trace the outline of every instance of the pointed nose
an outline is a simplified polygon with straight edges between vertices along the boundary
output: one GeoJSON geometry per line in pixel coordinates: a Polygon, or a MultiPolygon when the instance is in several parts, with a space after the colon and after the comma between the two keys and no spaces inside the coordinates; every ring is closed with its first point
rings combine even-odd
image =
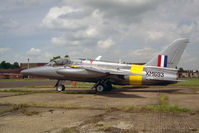
{"type": "Polygon", "coordinates": [[[21,74],[25,76],[32,75],[39,75],[42,71],[43,70],[42,67],[37,67],[33,68],[27,69],[21,71],[21,74]]]}
{"type": "Polygon", "coordinates": [[[30,74],[30,70],[29,69],[25,69],[20,72],[20,73],[25,76],[26,76],[30,74]]]}

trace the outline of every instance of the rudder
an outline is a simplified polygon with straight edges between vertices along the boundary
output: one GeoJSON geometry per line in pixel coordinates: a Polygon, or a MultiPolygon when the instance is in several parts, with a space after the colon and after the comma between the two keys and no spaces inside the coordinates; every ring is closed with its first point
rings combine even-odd
{"type": "Polygon", "coordinates": [[[185,38],[182,38],[178,39],[172,42],[168,47],[169,48],[167,48],[163,50],[157,55],[150,60],[150,61],[145,64],[145,66],[155,66],[162,67],[175,68],[179,62],[180,59],[183,53],[185,48],[186,48],[187,44],[189,41],[189,40],[185,38]]]}

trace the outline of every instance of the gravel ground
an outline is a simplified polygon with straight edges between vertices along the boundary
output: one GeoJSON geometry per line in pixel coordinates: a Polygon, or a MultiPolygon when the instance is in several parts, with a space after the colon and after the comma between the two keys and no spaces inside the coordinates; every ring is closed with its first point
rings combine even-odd
{"type": "MultiPolygon", "coordinates": [[[[54,133],[68,132],[81,133],[144,133],[199,133],[199,93],[193,93],[193,90],[189,88],[132,88],[125,87],[120,89],[116,89],[109,93],[101,94],[95,94],[93,90],[93,94],[88,94],[88,88],[71,88],[65,91],[71,92],[71,90],[84,92],[81,94],[71,94],[59,93],[53,92],[54,88],[46,88],[43,90],[51,90],[51,93],[30,93],[24,94],[21,92],[0,92],[0,133],[33,133],[37,132],[44,133],[45,132],[54,133]],[[154,111],[146,112],[130,112],[115,110],[109,110],[110,107],[121,108],[128,106],[136,106],[134,107],[152,105],[158,105],[159,103],[160,94],[164,94],[168,96],[168,105],[177,105],[180,107],[185,107],[190,109],[193,111],[187,113],[179,112],[152,112],[154,111]],[[10,110],[15,104],[41,105],[47,107],[34,107],[36,106],[18,108],[11,111],[3,112],[6,110],[10,110]],[[32,113],[32,115],[28,115],[28,113],[32,113]],[[37,113],[33,114],[35,110],[37,113]]],[[[23,91],[25,89],[30,90],[37,90],[40,88],[22,88],[23,91]]],[[[9,88],[0,88],[3,90],[9,88]]]]}

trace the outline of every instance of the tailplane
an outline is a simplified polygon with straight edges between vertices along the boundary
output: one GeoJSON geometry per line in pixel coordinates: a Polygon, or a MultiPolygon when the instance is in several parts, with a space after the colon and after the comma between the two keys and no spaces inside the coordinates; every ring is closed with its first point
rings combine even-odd
{"type": "Polygon", "coordinates": [[[166,67],[171,68],[175,68],[179,62],[180,59],[183,53],[185,48],[186,48],[187,44],[189,41],[190,40],[183,38],[179,38],[181,39],[178,39],[172,42],[166,49],[162,50],[159,54],[154,57],[148,62],[144,65],[149,66],[166,67]]]}

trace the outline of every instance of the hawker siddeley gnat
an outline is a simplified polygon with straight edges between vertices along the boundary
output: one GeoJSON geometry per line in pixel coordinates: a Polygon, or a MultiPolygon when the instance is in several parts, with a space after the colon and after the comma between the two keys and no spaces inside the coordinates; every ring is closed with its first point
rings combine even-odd
{"type": "Polygon", "coordinates": [[[30,75],[43,77],[51,79],[55,79],[58,80],[55,86],[58,91],[65,91],[65,86],[63,85],[63,81],[66,80],[86,82],[93,82],[96,84],[92,87],[98,92],[107,91],[112,89],[112,84],[117,85],[165,85],[175,83],[178,81],[177,73],[178,69],[176,69],[179,61],[188,42],[189,39],[181,38],[174,41],[165,49],[155,56],[148,62],[144,65],[129,64],[109,62],[100,60],[101,56],[98,57],[94,60],[81,59],[75,60],[71,60],[66,58],[54,60],[55,61],[50,62],[46,65],[41,67],[26,69],[21,72],[24,75],[30,75]]]}

